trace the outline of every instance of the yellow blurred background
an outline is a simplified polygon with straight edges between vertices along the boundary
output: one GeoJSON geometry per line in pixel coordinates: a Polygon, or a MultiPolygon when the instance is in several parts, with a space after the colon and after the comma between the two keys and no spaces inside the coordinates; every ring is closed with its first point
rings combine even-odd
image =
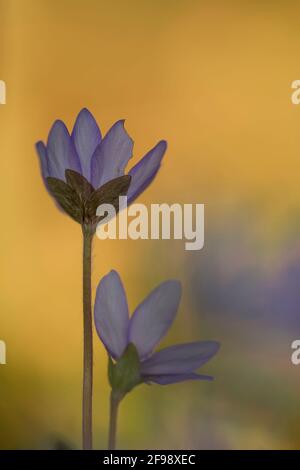
{"type": "MultiPolygon", "coordinates": [[[[0,448],[50,448],[61,446],[80,447],[82,339],[81,284],[81,235],[79,226],[58,211],[43,186],[34,145],[37,140],[45,139],[54,120],[60,117],[70,128],[82,106],[91,109],[104,132],[117,120],[125,117],[127,130],[134,140],[134,163],[161,138],[170,144],[161,170],[151,187],[139,198],[139,202],[199,202],[206,206],[206,244],[202,252],[185,252],[181,241],[94,241],[93,287],[112,267],[120,272],[127,290],[131,309],[164,278],[180,278],[185,290],[176,324],[164,344],[199,339],[221,340],[221,352],[204,370],[216,376],[214,383],[187,383],[168,387],[140,386],[121,405],[119,444],[120,448],[300,448],[299,370],[290,364],[290,342],[300,336],[300,322],[297,318],[300,278],[300,222],[300,139],[300,107],[291,104],[291,82],[300,78],[299,45],[299,5],[292,1],[112,0],[0,0],[0,78],[7,84],[7,105],[0,106],[1,204],[0,338],[7,343],[7,365],[0,367],[0,448]]],[[[108,410],[108,393],[105,352],[95,336],[95,448],[105,448],[108,410]]]]}

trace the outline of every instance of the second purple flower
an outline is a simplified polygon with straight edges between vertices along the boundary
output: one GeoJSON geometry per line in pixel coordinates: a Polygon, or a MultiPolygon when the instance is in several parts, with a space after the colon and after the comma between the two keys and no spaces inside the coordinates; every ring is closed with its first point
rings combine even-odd
{"type": "Polygon", "coordinates": [[[196,373],[196,371],[213,357],[219,349],[219,343],[212,341],[197,341],[168,347],[157,352],[152,352],[170,328],[176,316],[181,297],[181,286],[179,281],[171,280],[164,282],[154,289],[136,309],[130,319],[125,290],[117,272],[112,271],[100,281],[97,290],[94,311],[96,330],[111,357],[116,361],[120,360],[130,344],[134,345],[138,353],[140,382],[153,383],[164,385],[190,380],[212,380],[213,377],[196,373]]]}

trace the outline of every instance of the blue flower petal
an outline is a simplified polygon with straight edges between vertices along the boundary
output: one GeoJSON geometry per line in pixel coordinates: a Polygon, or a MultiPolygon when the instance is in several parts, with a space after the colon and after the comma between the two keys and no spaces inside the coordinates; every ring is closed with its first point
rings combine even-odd
{"type": "Polygon", "coordinates": [[[81,174],[81,167],[78,155],[77,154],[75,148],[65,124],[61,121],[57,120],[53,125],[50,131],[47,144],[48,165],[49,171],[49,175],[51,176],[65,181],[65,169],[71,169],[81,174]]]}
{"type": "Polygon", "coordinates": [[[111,271],[99,283],[96,293],[94,312],[95,324],[98,335],[108,351],[115,360],[121,356],[128,344],[128,338],[129,316],[126,294],[118,273],[115,271],[111,271]]]}
{"type": "Polygon", "coordinates": [[[91,165],[91,182],[94,187],[98,188],[108,181],[123,175],[128,162],[132,156],[133,142],[127,133],[124,127],[124,120],[120,120],[113,125],[96,149],[92,158],[91,165]]]}
{"type": "Polygon", "coordinates": [[[143,376],[143,380],[147,383],[149,384],[154,383],[161,385],[167,385],[192,380],[202,380],[211,381],[215,379],[212,376],[196,374],[194,373],[190,373],[188,374],[174,374],[166,375],[168,374],[163,375],[143,376]]]}
{"type": "Polygon", "coordinates": [[[129,173],[132,177],[131,183],[129,189],[127,196],[128,198],[128,203],[130,203],[140,195],[151,183],[155,177],[160,167],[162,159],[166,151],[167,147],[167,141],[161,141],[152,149],[131,169],[129,173]]]}
{"type": "Polygon", "coordinates": [[[172,346],[161,350],[155,353],[148,359],[144,361],[141,367],[141,371],[143,375],[182,374],[190,373],[195,371],[211,359],[217,352],[220,346],[218,342],[212,341],[201,341],[197,342],[194,342],[172,346]]]}
{"type": "Polygon", "coordinates": [[[82,173],[85,178],[90,182],[91,176],[91,160],[96,148],[101,141],[101,133],[96,121],[93,116],[88,109],[84,108],[80,112],[77,117],[72,133],[72,139],[81,163],[82,173]]]}
{"type": "Polygon", "coordinates": [[[176,315],[181,296],[181,286],[179,281],[171,280],[163,283],[150,293],[150,295],[138,306],[130,320],[129,341],[136,345],[141,361],[149,355],[157,344],[166,333],[170,327],[176,315]]]}
{"type": "Polygon", "coordinates": [[[47,150],[45,144],[41,141],[40,141],[36,143],[36,149],[39,157],[40,163],[41,172],[44,180],[49,176],[50,176],[49,173],[48,163],[47,150]]]}

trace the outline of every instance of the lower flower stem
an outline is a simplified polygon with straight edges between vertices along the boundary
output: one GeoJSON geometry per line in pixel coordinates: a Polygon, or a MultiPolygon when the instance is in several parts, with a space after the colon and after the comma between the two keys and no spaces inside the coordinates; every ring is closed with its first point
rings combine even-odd
{"type": "Polygon", "coordinates": [[[118,411],[120,400],[120,398],[115,395],[112,390],[110,397],[110,408],[109,429],[109,435],[108,446],[108,450],[115,450],[116,448],[116,443],[117,425],[118,411]]]}
{"type": "Polygon", "coordinates": [[[84,341],[83,364],[83,388],[82,411],[82,442],[84,450],[92,450],[92,402],[93,380],[93,341],[91,291],[91,259],[93,232],[90,226],[83,226],[83,323],[84,341]]]}

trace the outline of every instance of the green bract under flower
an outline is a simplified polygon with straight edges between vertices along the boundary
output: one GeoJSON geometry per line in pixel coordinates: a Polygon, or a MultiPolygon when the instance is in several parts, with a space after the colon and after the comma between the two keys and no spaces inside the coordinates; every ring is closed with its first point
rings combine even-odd
{"type": "Polygon", "coordinates": [[[109,355],[109,362],[108,371],[109,381],[114,395],[121,399],[136,386],[143,382],[140,372],[140,362],[138,353],[136,348],[132,342],[127,347],[122,356],[114,363],[109,355]]]}

